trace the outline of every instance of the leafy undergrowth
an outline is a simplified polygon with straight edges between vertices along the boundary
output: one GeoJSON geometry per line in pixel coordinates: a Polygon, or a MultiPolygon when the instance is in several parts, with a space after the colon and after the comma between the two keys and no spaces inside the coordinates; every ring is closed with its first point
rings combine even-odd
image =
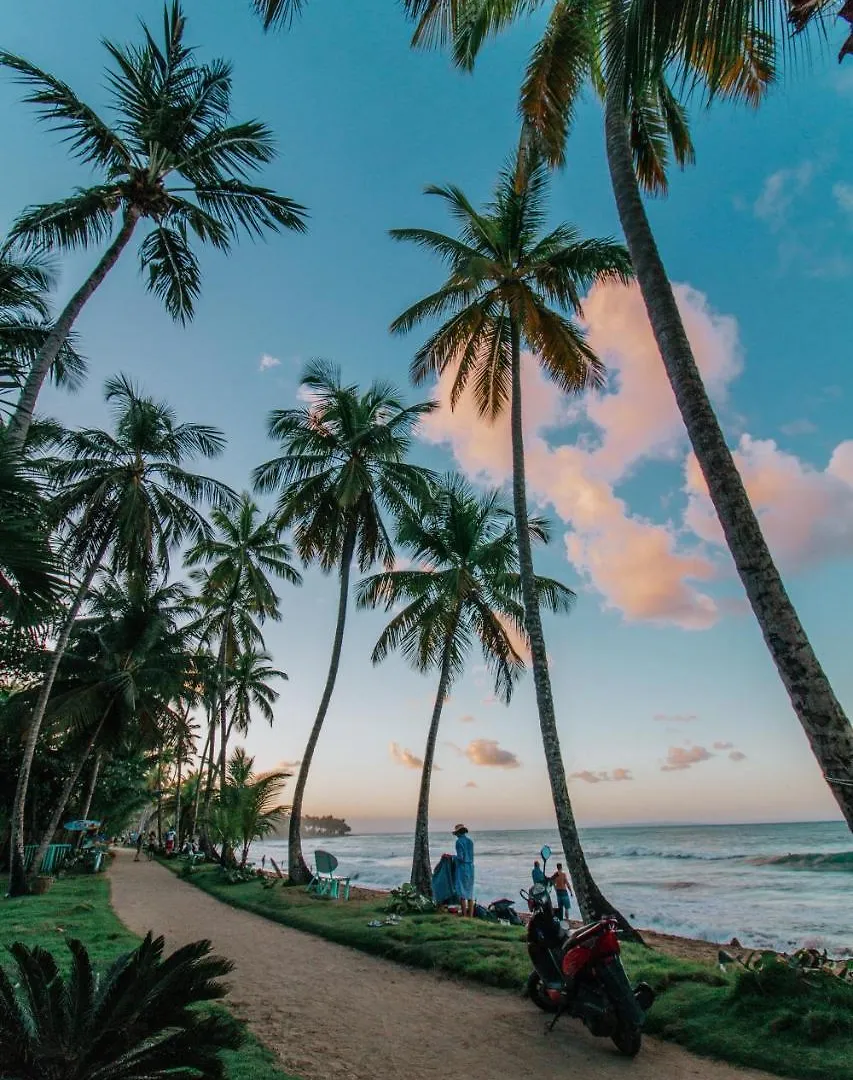
{"type": "MultiPolygon", "coordinates": [[[[747,971],[725,975],[715,966],[678,959],[660,951],[625,944],[622,956],[632,980],[646,980],[659,995],[646,1023],[647,1032],[678,1043],[699,1054],[801,1080],[842,1080],[853,1077],[853,987],[817,972],[805,977],[786,970],[756,977],[747,971]]],[[[393,925],[368,927],[370,921],[384,918],[383,901],[355,899],[345,902],[313,897],[297,887],[262,888],[258,881],[229,885],[217,867],[200,867],[189,879],[190,883],[229,904],[318,936],[402,963],[515,991],[522,989],[529,971],[523,929],[441,915],[413,915],[393,925]]]]}
{"type": "MultiPolygon", "coordinates": [[[[69,938],[76,938],[84,942],[94,963],[99,967],[109,964],[119,955],[136,947],[140,940],[128,931],[114,914],[110,905],[108,881],[102,876],[71,876],[57,880],[51,890],[44,895],[0,901],[0,943],[4,948],[17,940],[31,946],[40,945],[53,953],[64,972],[68,971],[70,954],[63,943],[69,938]]],[[[277,1065],[272,1054],[248,1032],[240,1051],[224,1053],[229,1080],[290,1080],[277,1065]]]]}

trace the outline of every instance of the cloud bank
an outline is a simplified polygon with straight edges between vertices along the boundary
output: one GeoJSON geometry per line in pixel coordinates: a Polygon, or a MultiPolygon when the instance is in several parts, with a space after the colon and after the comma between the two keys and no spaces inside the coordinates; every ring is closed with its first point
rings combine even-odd
{"type": "Polygon", "coordinates": [[[473,765],[480,766],[506,768],[518,768],[521,764],[516,754],[500,747],[496,740],[478,739],[470,742],[463,753],[473,765]]]}

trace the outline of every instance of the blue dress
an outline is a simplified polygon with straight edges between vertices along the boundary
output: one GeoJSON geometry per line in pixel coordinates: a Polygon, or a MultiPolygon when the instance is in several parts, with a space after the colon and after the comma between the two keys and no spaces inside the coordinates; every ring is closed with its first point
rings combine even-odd
{"type": "Polygon", "coordinates": [[[473,842],[467,834],[463,834],[456,838],[457,889],[460,899],[473,900],[474,884],[474,847],[473,842]]]}

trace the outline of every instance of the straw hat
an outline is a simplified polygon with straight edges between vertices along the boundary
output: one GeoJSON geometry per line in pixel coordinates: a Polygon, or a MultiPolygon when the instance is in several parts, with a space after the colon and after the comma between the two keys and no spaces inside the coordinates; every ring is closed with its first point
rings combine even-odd
{"type": "Polygon", "coordinates": [[[459,822],[452,831],[455,836],[461,833],[467,833],[468,831],[467,826],[459,822]]]}

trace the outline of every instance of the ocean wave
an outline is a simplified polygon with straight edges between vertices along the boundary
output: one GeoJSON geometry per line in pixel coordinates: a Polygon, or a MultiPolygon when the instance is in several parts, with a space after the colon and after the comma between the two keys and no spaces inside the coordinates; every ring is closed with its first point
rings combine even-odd
{"type": "Polygon", "coordinates": [[[664,850],[641,847],[626,847],[624,848],[590,848],[586,853],[589,859],[626,858],[656,858],[669,860],[726,861],[746,858],[743,853],[727,853],[723,854],[698,851],[693,852],[679,851],[671,849],[664,850]]]}
{"type": "Polygon", "coordinates": [[[754,857],[747,860],[751,865],[760,866],[773,866],[796,870],[828,871],[841,872],[853,872],[853,851],[834,853],[790,853],[785,855],[765,856],[754,857]]]}

